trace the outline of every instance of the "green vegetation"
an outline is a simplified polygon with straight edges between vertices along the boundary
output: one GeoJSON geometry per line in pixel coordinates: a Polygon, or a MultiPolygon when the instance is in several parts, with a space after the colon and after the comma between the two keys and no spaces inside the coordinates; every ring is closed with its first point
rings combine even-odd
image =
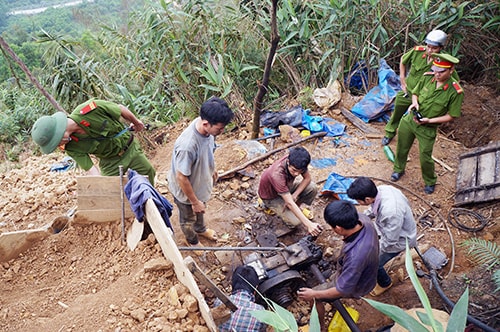
{"type": "MultiPolygon", "coordinates": [[[[428,332],[428,327],[435,332],[442,332],[444,331],[441,323],[435,319],[432,313],[432,308],[429,300],[417,276],[414,268],[409,246],[406,244],[405,266],[411,281],[423,306],[425,313],[417,312],[419,322],[400,308],[396,306],[383,303],[373,300],[365,298],[365,300],[372,306],[389,317],[408,331],[421,332],[428,332]]],[[[455,305],[450,315],[447,326],[446,332],[460,331],[464,331],[467,319],[468,309],[468,287],[455,305]]]]}
{"type": "MultiPolygon", "coordinates": [[[[224,96],[236,110],[242,103],[251,108],[263,70],[269,47],[270,23],[268,1],[186,0],[177,2],[141,0],[96,0],[75,6],[48,10],[33,16],[0,16],[0,29],[2,36],[46,89],[69,112],[79,103],[91,97],[107,98],[124,103],[147,121],[163,123],[175,122],[181,117],[194,115],[202,101],[212,95],[224,96]]],[[[446,0],[438,2],[423,0],[398,1],[394,0],[280,0],[277,18],[281,38],[273,66],[265,102],[270,103],[283,97],[304,99],[314,88],[326,86],[329,81],[337,79],[349,90],[349,82],[345,81],[353,67],[362,59],[367,63],[369,78],[363,93],[376,83],[376,71],[379,58],[384,58],[395,69],[403,52],[420,43],[431,28],[440,28],[450,34],[449,51],[461,59],[459,69],[461,78],[469,82],[489,84],[498,88],[500,43],[500,4],[496,1],[475,2],[446,0]]],[[[28,142],[27,134],[34,120],[42,114],[51,114],[54,110],[34,87],[10,57],[4,53],[0,60],[0,103],[1,127],[9,130],[0,134],[0,144],[28,142]],[[22,128],[24,132],[18,135],[13,128],[22,128]],[[27,113],[22,118],[13,114],[27,113]]],[[[48,3],[48,1],[2,1],[2,8],[9,8],[48,3]]],[[[252,114],[238,114],[237,122],[248,122],[252,114]]]]}
{"type": "Polygon", "coordinates": [[[472,238],[465,241],[460,246],[467,248],[467,254],[472,256],[475,262],[481,265],[485,265],[488,270],[494,271],[493,274],[492,279],[496,286],[495,292],[498,292],[500,289],[500,248],[497,243],[479,238],[472,238]]]}
{"type": "MultiPolygon", "coordinates": [[[[269,326],[273,327],[273,331],[280,332],[298,332],[298,326],[294,316],[291,312],[272,301],[264,297],[263,297],[267,304],[270,310],[255,310],[250,313],[261,322],[265,323],[269,326]]],[[[316,307],[316,303],[314,303],[311,311],[311,315],[309,323],[309,331],[314,332],[320,332],[320,326],[319,319],[316,307]]]]}

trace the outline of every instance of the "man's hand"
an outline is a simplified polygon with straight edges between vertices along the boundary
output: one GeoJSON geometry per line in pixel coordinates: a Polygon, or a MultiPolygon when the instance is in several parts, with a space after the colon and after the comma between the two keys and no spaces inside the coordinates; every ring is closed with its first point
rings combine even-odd
{"type": "Polygon", "coordinates": [[[322,231],[322,227],[320,224],[316,223],[310,222],[307,227],[309,233],[313,236],[318,236],[322,231]]]}
{"type": "Polygon", "coordinates": [[[192,208],[194,213],[205,213],[205,204],[202,202],[198,200],[196,202],[192,204],[192,208]]]}
{"type": "Polygon", "coordinates": [[[299,299],[309,301],[316,299],[314,298],[316,291],[310,288],[300,288],[297,292],[299,299]]]}
{"type": "Polygon", "coordinates": [[[130,128],[131,131],[141,132],[140,131],[144,130],[145,126],[143,122],[137,119],[137,121],[136,122],[131,124],[129,128],[130,128]]]}

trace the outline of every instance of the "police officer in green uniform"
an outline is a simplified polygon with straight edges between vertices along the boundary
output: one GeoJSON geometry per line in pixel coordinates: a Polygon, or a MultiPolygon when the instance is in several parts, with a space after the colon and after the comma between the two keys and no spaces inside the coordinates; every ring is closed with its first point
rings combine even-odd
{"type": "MultiPolygon", "coordinates": [[[[425,40],[426,46],[416,46],[401,57],[399,66],[400,72],[400,78],[402,90],[397,93],[394,105],[394,109],[388,122],[385,127],[385,135],[382,141],[382,145],[388,145],[395,135],[401,118],[412,102],[411,97],[413,91],[419,80],[423,78],[424,73],[429,72],[432,65],[433,58],[432,54],[441,52],[447,40],[447,34],[440,30],[433,30],[427,34],[425,40]]],[[[454,70],[453,76],[458,83],[459,80],[458,76],[454,70]]]]}
{"type": "Polygon", "coordinates": [[[460,60],[448,54],[432,54],[435,58],[432,66],[433,76],[427,75],[418,83],[413,91],[411,104],[407,113],[402,117],[398,130],[398,136],[395,161],[391,181],[398,181],[404,173],[408,154],[415,138],[419,141],[419,156],[422,175],[425,184],[424,193],[433,194],[437,180],[434,162],[432,158],[433,148],[437,133],[437,129],[440,124],[448,122],[461,116],[461,107],[464,96],[462,88],[452,76],[455,66],[460,60]]]}
{"type": "Polygon", "coordinates": [[[91,100],[76,107],[69,116],[59,111],[51,116],[44,116],[38,119],[33,126],[31,134],[33,139],[40,147],[44,155],[53,152],[58,146],[74,159],[77,164],[91,175],[119,176],[119,165],[123,166],[124,171],[130,168],[136,171],[140,174],[148,176],[150,183],[154,184],[155,171],[143,152],[139,144],[131,131],[140,131],[144,129],[144,124],[129,110],[125,106],[102,100],[91,100]],[[93,155],[99,159],[99,169],[94,164],[90,156],[93,155]],[[131,123],[128,129],[119,119],[123,118],[131,123]]]}

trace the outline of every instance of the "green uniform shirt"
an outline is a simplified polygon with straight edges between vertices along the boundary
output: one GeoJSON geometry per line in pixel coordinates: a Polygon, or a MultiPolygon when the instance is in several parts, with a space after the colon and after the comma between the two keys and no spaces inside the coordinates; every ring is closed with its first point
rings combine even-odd
{"type": "Polygon", "coordinates": [[[88,135],[76,134],[71,135],[72,140],[66,144],[65,149],[68,155],[72,157],[81,168],[87,171],[94,165],[89,155],[91,154],[100,159],[113,158],[119,156],[123,151],[131,135],[129,131],[122,132],[125,127],[121,121],[120,123],[121,111],[119,105],[112,102],[101,100],[92,100],[79,105],[75,109],[68,117],[75,121],[88,135]],[[96,108],[84,114],[80,112],[92,101],[96,104],[96,108]]]}
{"type": "Polygon", "coordinates": [[[437,89],[434,76],[425,76],[425,78],[418,83],[414,90],[414,94],[418,96],[419,111],[424,117],[433,118],[448,114],[453,117],[456,118],[461,116],[461,107],[464,96],[463,91],[459,84],[451,77],[442,85],[437,89]]]}
{"type": "MultiPolygon", "coordinates": [[[[401,60],[404,65],[410,67],[406,79],[407,91],[409,94],[413,93],[414,88],[421,79],[426,72],[431,72],[431,68],[433,64],[433,61],[428,62],[428,59],[426,53],[426,46],[416,46],[402,56],[401,60]]],[[[459,80],[459,76],[455,70],[451,76],[458,82],[459,80]]]]}
{"type": "Polygon", "coordinates": [[[428,62],[426,54],[426,46],[416,46],[402,56],[401,60],[404,65],[410,67],[406,79],[407,91],[410,95],[412,93],[414,88],[422,77],[425,72],[429,71],[432,65],[432,61],[428,62]]]}

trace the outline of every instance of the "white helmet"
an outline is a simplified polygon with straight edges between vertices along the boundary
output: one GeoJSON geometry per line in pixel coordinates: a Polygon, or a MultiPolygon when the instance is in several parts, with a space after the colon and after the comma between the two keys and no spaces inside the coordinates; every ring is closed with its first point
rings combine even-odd
{"type": "Polygon", "coordinates": [[[428,33],[425,39],[425,43],[429,45],[442,47],[445,45],[447,38],[447,34],[441,30],[432,30],[432,31],[428,33]]]}

